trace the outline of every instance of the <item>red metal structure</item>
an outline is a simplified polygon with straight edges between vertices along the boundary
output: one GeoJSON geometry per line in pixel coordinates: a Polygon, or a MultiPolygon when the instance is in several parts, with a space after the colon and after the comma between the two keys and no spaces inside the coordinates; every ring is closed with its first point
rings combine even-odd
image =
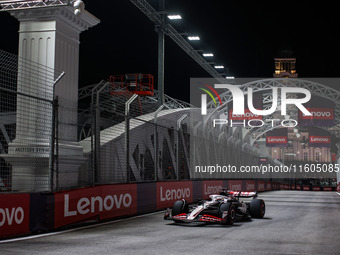
{"type": "Polygon", "coordinates": [[[118,75],[110,76],[110,80],[109,80],[112,85],[113,91],[112,89],[111,94],[120,94],[125,92],[129,92],[142,96],[152,96],[153,94],[154,77],[152,75],[148,74],[142,74],[138,73],[136,74],[132,74],[118,75]]]}

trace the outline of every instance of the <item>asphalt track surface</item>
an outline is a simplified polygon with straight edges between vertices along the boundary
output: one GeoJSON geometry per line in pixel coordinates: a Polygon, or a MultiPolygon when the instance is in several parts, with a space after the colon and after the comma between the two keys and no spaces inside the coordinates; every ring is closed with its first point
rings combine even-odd
{"type": "Polygon", "coordinates": [[[315,254],[340,255],[340,196],[335,192],[275,191],[259,194],[266,202],[267,211],[264,219],[255,219],[249,222],[238,222],[231,226],[198,224],[192,225],[175,224],[170,221],[164,221],[161,212],[106,223],[101,225],[69,230],[65,232],[53,233],[43,236],[35,236],[31,239],[26,239],[4,243],[0,243],[0,254],[36,254],[83,254],[179,254],[247,254],[251,255],[276,254],[315,254]]]}

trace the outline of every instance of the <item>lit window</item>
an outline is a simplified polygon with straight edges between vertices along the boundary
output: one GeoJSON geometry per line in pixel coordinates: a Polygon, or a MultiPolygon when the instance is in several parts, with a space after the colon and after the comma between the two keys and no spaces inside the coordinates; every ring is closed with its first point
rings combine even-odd
{"type": "Polygon", "coordinates": [[[316,152],[315,155],[315,161],[318,162],[320,161],[320,152],[316,152]]]}
{"type": "Polygon", "coordinates": [[[303,161],[308,161],[308,152],[304,152],[303,155],[303,161]]]}

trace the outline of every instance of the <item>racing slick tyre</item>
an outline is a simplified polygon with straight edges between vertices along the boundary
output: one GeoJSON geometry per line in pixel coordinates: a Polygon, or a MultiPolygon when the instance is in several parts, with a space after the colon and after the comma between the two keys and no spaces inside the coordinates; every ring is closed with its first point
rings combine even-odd
{"type": "Polygon", "coordinates": [[[263,218],[265,214],[265,204],[263,200],[261,199],[252,199],[250,203],[250,214],[252,218],[263,218]]]}
{"type": "MultiPolygon", "coordinates": [[[[189,207],[188,203],[184,200],[179,200],[175,202],[172,208],[172,216],[178,215],[182,213],[188,213],[189,209],[189,207]]],[[[182,221],[174,220],[176,222],[180,222],[182,221]]]]}
{"type": "Polygon", "coordinates": [[[220,218],[223,218],[223,213],[225,212],[229,212],[227,213],[227,217],[223,222],[222,220],[222,224],[229,225],[233,225],[234,222],[236,217],[236,211],[235,206],[231,203],[224,203],[220,205],[218,213],[220,218]]]}

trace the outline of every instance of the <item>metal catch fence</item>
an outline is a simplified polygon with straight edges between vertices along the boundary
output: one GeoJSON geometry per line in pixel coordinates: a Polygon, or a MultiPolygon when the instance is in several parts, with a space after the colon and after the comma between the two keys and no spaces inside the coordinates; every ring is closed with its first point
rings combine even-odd
{"type": "Polygon", "coordinates": [[[0,192],[43,192],[113,183],[181,180],[207,178],[192,171],[194,165],[209,165],[219,162],[224,165],[231,164],[237,166],[258,164],[258,153],[243,145],[241,139],[230,128],[215,135],[213,129],[207,129],[199,119],[193,123],[192,118],[193,111],[188,104],[166,97],[165,104],[159,107],[157,101],[152,96],[140,96],[129,91],[122,91],[115,93],[112,83],[103,81],[89,89],[84,89],[81,95],[90,94],[86,104],[91,107],[77,110],[81,103],[59,96],[58,91],[66,89],[63,83],[57,84],[63,74],[45,66],[19,58],[0,50],[0,192]]]}
{"type": "Polygon", "coordinates": [[[55,105],[53,95],[53,89],[56,82],[55,77],[61,75],[52,69],[47,67],[18,57],[9,53],[0,50],[0,164],[0,181],[1,191],[9,192],[26,191],[48,191],[52,189],[53,185],[53,174],[55,166],[55,138],[54,125],[56,113],[55,105]]]}

